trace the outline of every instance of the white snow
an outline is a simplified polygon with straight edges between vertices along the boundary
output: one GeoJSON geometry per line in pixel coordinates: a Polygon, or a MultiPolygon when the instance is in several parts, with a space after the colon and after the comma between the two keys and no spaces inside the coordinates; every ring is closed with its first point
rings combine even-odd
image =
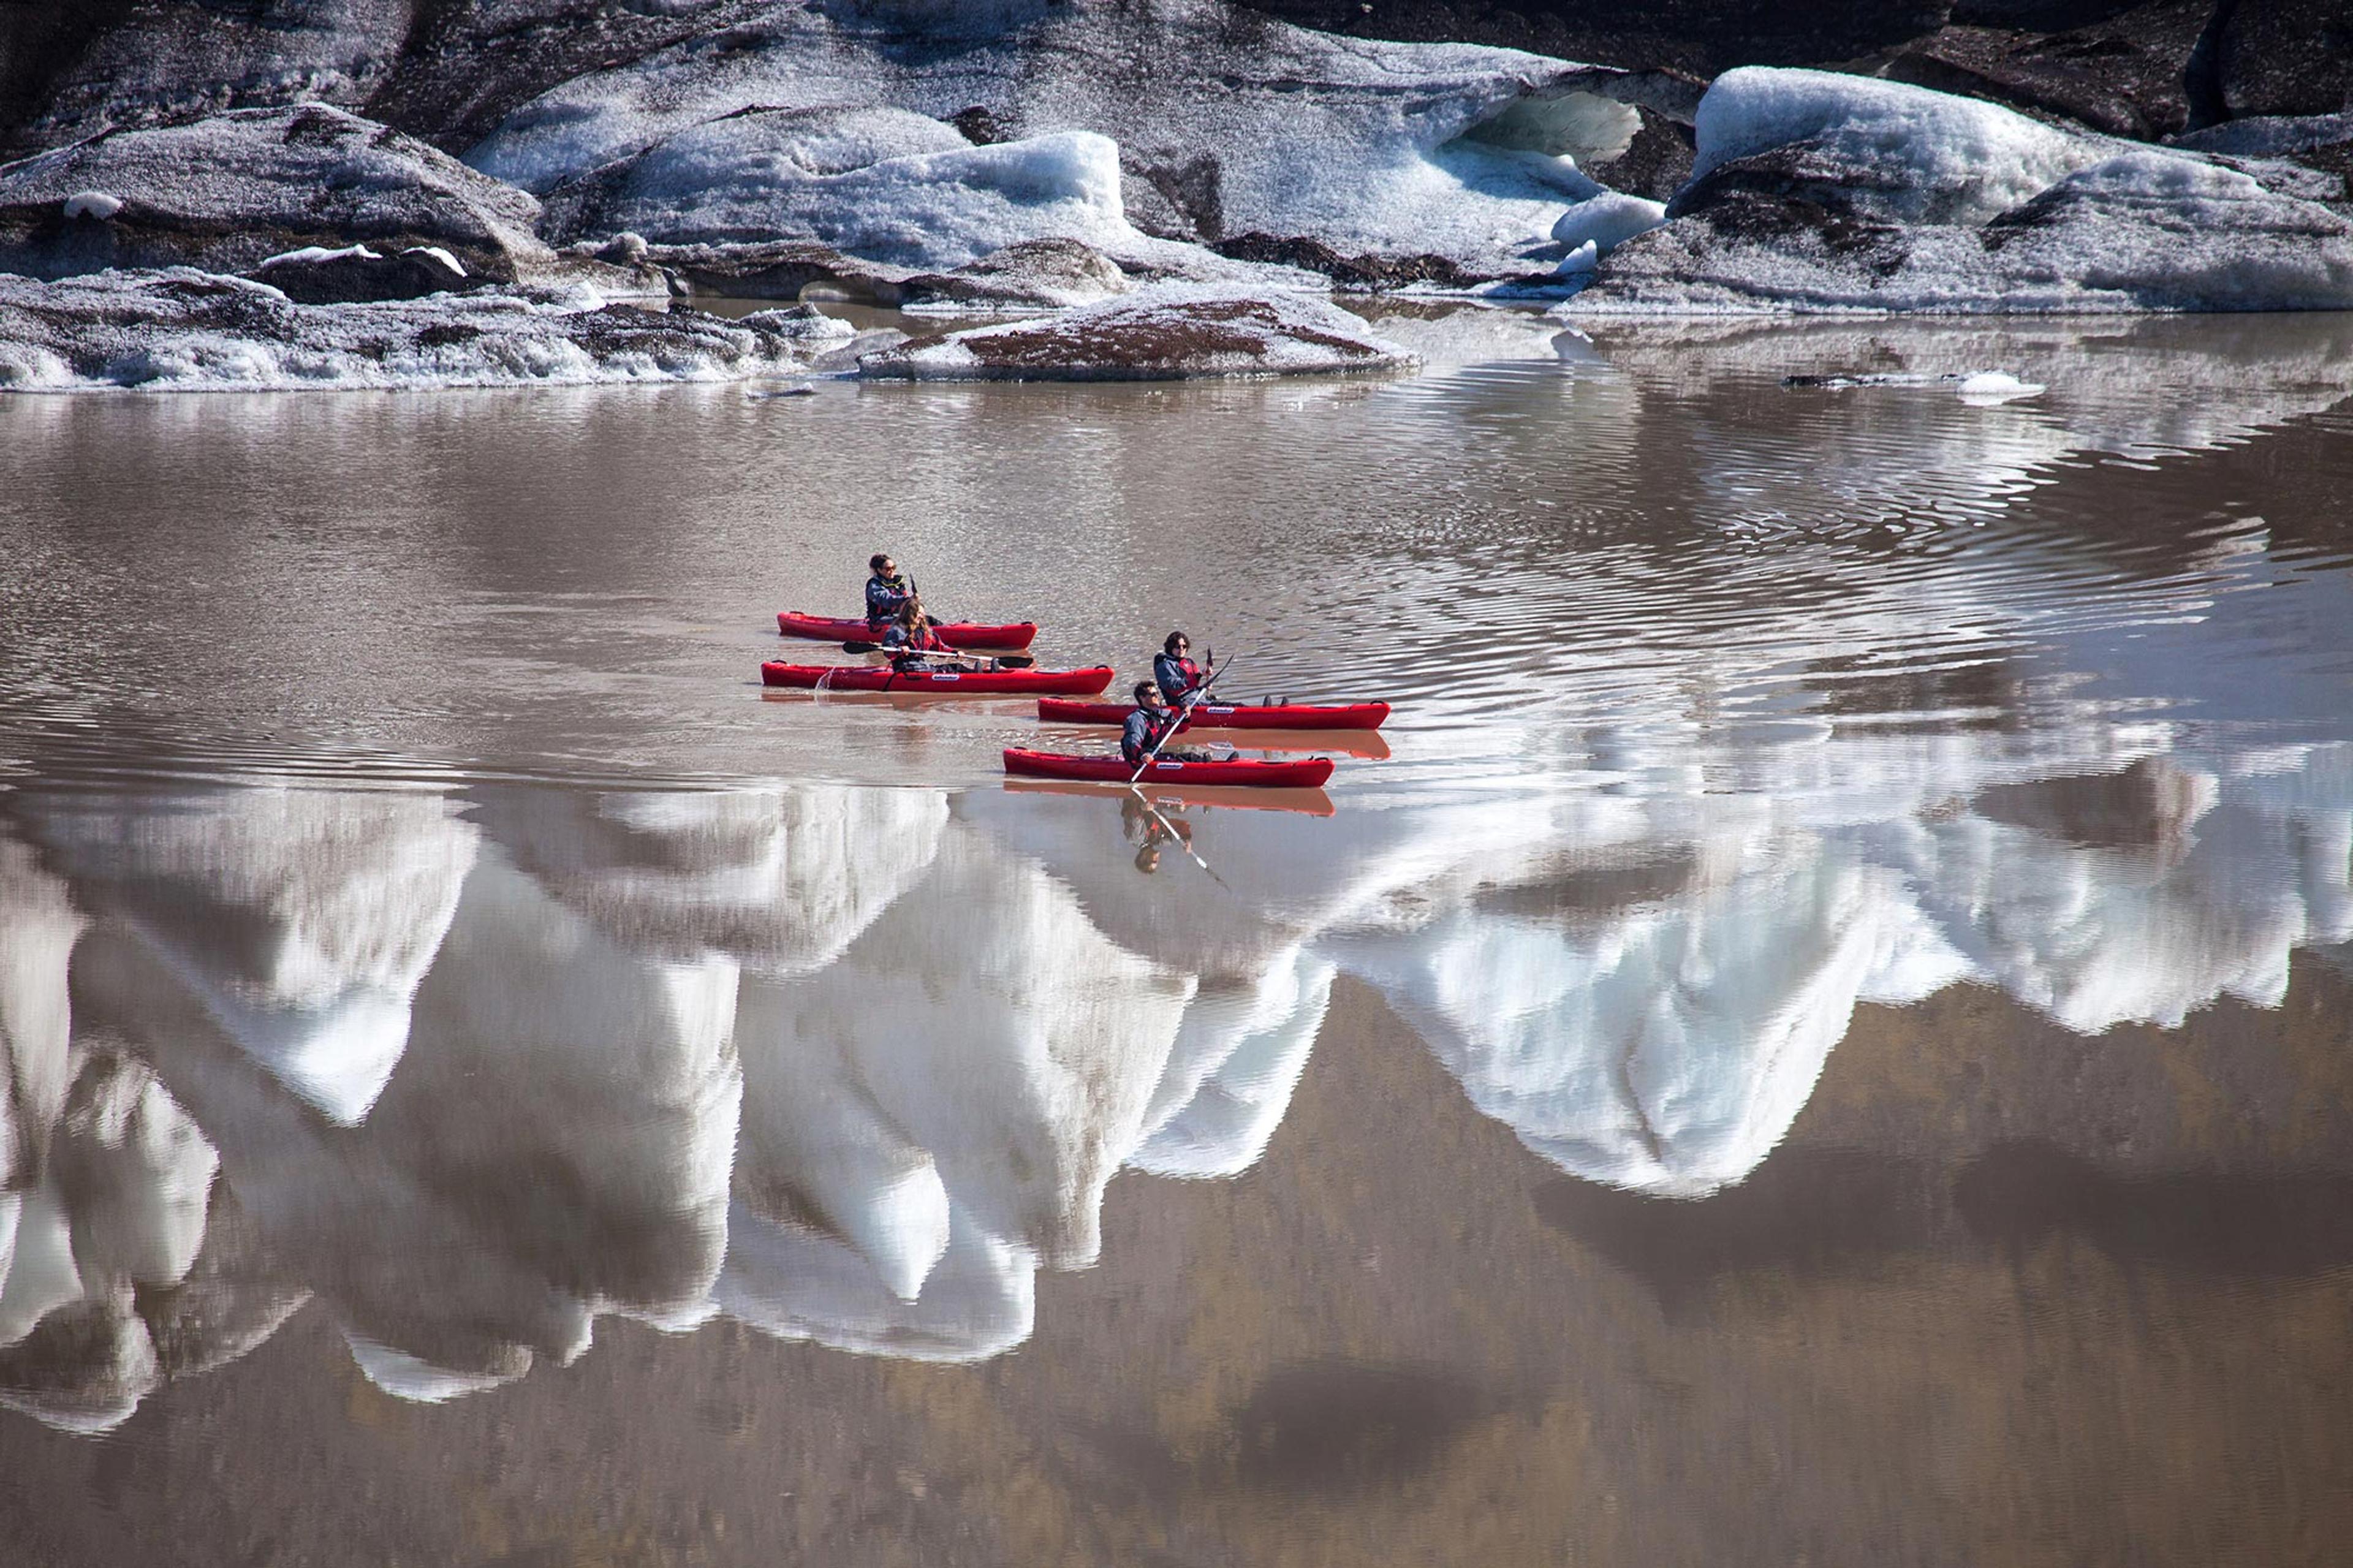
{"type": "Polygon", "coordinates": [[[111,220],[120,213],[125,204],[121,198],[103,191],[85,190],[69,195],[62,205],[62,216],[69,220],[86,216],[101,221],[111,220]]]}
{"type": "MultiPolygon", "coordinates": [[[[1664,204],[1613,191],[1604,191],[1571,206],[1553,224],[1551,237],[1577,251],[1591,246],[1594,253],[1604,253],[1635,235],[1659,226],[1666,219],[1664,204]]],[[[1572,270],[1566,259],[1560,270],[1572,270]]]]}
{"type": "Polygon", "coordinates": [[[437,802],[386,795],[351,800],[318,791],[251,789],[185,796],[159,812],[155,799],[95,797],[41,817],[39,828],[56,854],[196,997],[228,1037],[298,1096],[337,1125],[359,1121],[380,1094],[407,1045],[411,996],[450,921],[474,852],[474,834],[437,802]],[[246,942],[224,942],[228,932],[245,933],[246,942]]]}
{"type": "Polygon", "coordinates": [[[415,246],[404,248],[402,254],[406,256],[423,256],[430,258],[459,279],[470,275],[467,268],[451,252],[438,246],[415,246]]]}
{"type": "MultiPolygon", "coordinates": [[[[290,264],[311,264],[352,258],[380,259],[380,255],[363,242],[333,248],[316,246],[308,246],[273,255],[259,263],[254,270],[262,271],[277,266],[290,264]]],[[[447,258],[447,251],[438,253],[447,258]]]]}

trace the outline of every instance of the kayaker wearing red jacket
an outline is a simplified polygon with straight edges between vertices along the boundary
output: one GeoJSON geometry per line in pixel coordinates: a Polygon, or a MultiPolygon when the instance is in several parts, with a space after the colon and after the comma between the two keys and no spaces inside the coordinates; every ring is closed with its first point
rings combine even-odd
{"type": "Polygon", "coordinates": [[[886,552],[870,557],[871,577],[865,587],[866,616],[871,626],[877,627],[895,619],[908,601],[913,597],[913,591],[899,573],[892,557],[886,552]]]}
{"type": "Polygon", "coordinates": [[[1160,692],[1168,703],[1181,704],[1187,694],[1203,686],[1206,675],[1189,657],[1189,640],[1183,632],[1171,632],[1165,640],[1163,651],[1154,658],[1153,671],[1160,692]]]}
{"type": "MultiPolygon", "coordinates": [[[[1181,721],[1182,715],[1164,703],[1159,688],[1149,680],[1135,684],[1132,694],[1136,706],[1124,723],[1120,754],[1132,768],[1140,765],[1161,736],[1181,721]]],[[[1199,762],[1218,760],[1207,752],[1163,749],[1156,755],[1160,761],[1199,762]]]]}
{"type": "Polygon", "coordinates": [[[920,596],[911,594],[880,639],[895,669],[904,672],[994,668],[995,660],[983,661],[930,656],[954,655],[955,650],[939,635],[933,621],[923,609],[920,596]]]}

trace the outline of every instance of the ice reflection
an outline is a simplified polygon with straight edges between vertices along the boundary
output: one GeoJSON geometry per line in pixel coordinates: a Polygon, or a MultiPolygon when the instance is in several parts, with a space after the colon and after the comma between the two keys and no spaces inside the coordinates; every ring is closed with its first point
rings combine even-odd
{"type": "MultiPolygon", "coordinates": [[[[314,1292],[375,1384],[406,1399],[448,1399],[578,1357],[607,1312],[682,1331],[721,1312],[765,1333],[883,1355],[964,1361],[1005,1352],[1033,1332],[1039,1271],[1086,1268],[1100,1256],[1105,1188],[1121,1169],[1192,1180],[1247,1172],[1275,1137],[1342,975],[1379,989],[1482,1110],[1577,1183],[1546,1203],[1565,1226],[1617,1235],[1603,1187],[1693,1197],[1745,1183],[1789,1130],[1861,1003],[1906,1004],[1960,982],[1991,985],[2073,1030],[2179,1021],[2223,995],[2276,1005],[2292,951],[2353,942],[2353,745],[2253,744],[2105,718],[2021,737],[2000,730],[1752,736],[1740,789],[1651,730],[1582,734],[1584,787],[1376,804],[1324,816],[1205,807],[1186,816],[1220,876],[1139,875],[1115,799],[780,784],[653,792],[491,782],[428,792],[222,783],[78,791],[33,784],[0,799],[0,1024],[6,1053],[0,1239],[0,1398],[59,1427],[105,1430],[158,1384],[249,1350],[314,1292]]],[[[2106,1210],[2035,1223],[2110,1226],[2106,1210]]]]}

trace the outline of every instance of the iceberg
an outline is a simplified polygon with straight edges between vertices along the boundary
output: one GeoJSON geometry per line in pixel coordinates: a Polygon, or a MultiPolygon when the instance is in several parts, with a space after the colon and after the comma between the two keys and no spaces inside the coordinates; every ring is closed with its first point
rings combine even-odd
{"type": "Polygon", "coordinates": [[[2317,310],[2353,309],[2353,220],[2341,208],[2343,181],[2292,163],[2239,161],[2059,130],[1993,105],[1891,82],[1824,72],[1743,68],[1719,77],[1700,103],[1695,173],[1667,206],[1665,226],[1631,238],[1602,258],[1592,284],[1564,308],[1577,315],[1784,310],[2085,311],[2317,310]]]}
{"type": "Polygon", "coordinates": [[[1204,1180],[1239,1175],[1257,1163],[1283,1117],[1324,1020],[1335,970],[1330,963],[1300,951],[1268,971],[1254,985],[1199,988],[1189,1005],[1162,1079],[1144,1113],[1142,1140],[1128,1162],[1132,1168],[1161,1176],[1204,1180]]]}
{"type": "Polygon", "coordinates": [[[1889,932],[1907,911],[1898,879],[1804,838],[1770,843],[1726,882],[1655,905],[1636,904],[1599,920],[1546,920],[1504,909],[1459,910],[1421,930],[1335,934],[1318,945],[1345,968],[1374,983],[1420,1032],[1481,1112],[1508,1125],[1529,1148],[1576,1176],[1663,1195],[1699,1196],[1744,1179],[1778,1142],[1805,1103],[1858,998],[1896,988],[1909,994],[1956,972],[1889,932]]]}

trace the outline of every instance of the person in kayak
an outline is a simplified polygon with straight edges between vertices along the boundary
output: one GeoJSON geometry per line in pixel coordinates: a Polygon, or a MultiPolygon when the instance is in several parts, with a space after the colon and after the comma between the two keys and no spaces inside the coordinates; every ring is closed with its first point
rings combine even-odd
{"type": "Polygon", "coordinates": [[[871,627],[879,628],[897,618],[902,609],[914,595],[914,591],[898,571],[895,563],[887,552],[870,557],[871,576],[865,587],[866,616],[871,627]]]}
{"type": "MultiPolygon", "coordinates": [[[[1136,706],[1124,723],[1120,753],[1130,767],[1140,766],[1162,736],[1181,721],[1181,711],[1169,707],[1163,699],[1160,688],[1152,681],[1138,681],[1131,692],[1136,706]]],[[[1221,760],[1208,752],[1162,748],[1156,761],[1205,762],[1221,760]]]]}
{"type": "Polygon", "coordinates": [[[1199,689],[1208,677],[1189,657],[1189,640],[1182,631],[1174,631],[1165,639],[1162,652],[1155,658],[1153,667],[1154,678],[1161,694],[1168,703],[1182,704],[1188,694],[1199,689]]]}
{"type": "Polygon", "coordinates": [[[957,657],[955,649],[938,634],[935,624],[923,609],[919,595],[910,594],[879,639],[894,669],[902,673],[934,671],[976,671],[998,668],[997,660],[957,657]]]}

